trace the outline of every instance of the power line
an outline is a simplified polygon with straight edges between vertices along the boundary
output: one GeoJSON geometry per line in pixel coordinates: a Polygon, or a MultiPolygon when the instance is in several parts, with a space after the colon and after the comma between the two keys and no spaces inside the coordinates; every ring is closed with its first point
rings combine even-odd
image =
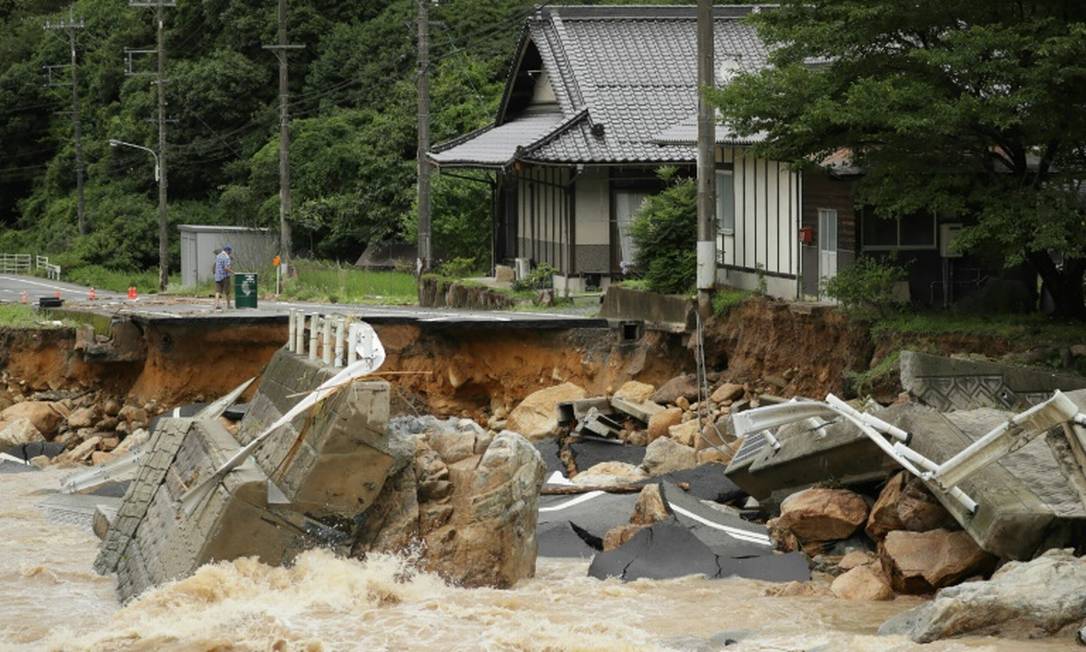
{"type": "MultiPolygon", "coordinates": [[[[85,236],[88,232],[88,227],[85,216],[84,177],[84,165],[82,151],[81,111],[78,84],[78,63],[75,31],[85,29],[85,22],[81,19],[76,21],[74,15],[74,9],[70,7],[68,19],[55,22],[47,21],[44,25],[45,31],[54,30],[66,32],[69,40],[70,52],[70,71],[71,105],[77,186],[77,222],[79,233],[85,236]]],[[[46,69],[51,73],[52,68],[46,65],[46,69]]]]}

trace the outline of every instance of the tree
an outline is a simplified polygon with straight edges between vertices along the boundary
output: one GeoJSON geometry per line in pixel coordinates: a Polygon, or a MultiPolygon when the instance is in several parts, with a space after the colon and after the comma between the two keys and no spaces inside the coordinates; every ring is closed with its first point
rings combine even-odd
{"type": "Polygon", "coordinates": [[[694,291],[696,276],[697,202],[697,190],[695,182],[690,179],[671,180],[674,170],[666,167],[660,175],[663,180],[672,182],[666,189],[647,198],[637,212],[631,226],[631,236],[636,247],[636,266],[642,273],[650,289],[656,292],[675,294],[685,294],[694,291]]]}
{"type": "Polygon", "coordinates": [[[1060,315],[1086,318],[1083,296],[1086,244],[1082,193],[1086,172],[1086,4],[1061,0],[914,0],[782,0],[781,8],[751,16],[762,38],[771,45],[770,67],[738,76],[727,87],[710,93],[724,121],[743,134],[766,132],[768,139],[756,148],[759,155],[806,164],[846,147],[866,173],[858,186],[859,198],[884,216],[906,215],[923,210],[963,219],[968,225],[959,243],[965,249],[1000,253],[1008,265],[1028,261],[1040,275],[1060,315]]]}

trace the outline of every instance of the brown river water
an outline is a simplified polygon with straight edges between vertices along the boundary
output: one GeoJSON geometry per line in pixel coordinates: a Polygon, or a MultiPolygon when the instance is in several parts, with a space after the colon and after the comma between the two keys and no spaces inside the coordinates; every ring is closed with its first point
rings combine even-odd
{"type": "Polygon", "coordinates": [[[338,558],[322,550],[304,553],[291,568],[270,567],[248,559],[202,567],[193,577],[158,587],[122,607],[113,592],[113,578],[97,576],[91,568],[98,542],[90,530],[49,520],[37,506],[67,472],[53,470],[0,476],[0,650],[276,650],[440,650],[725,650],[724,636],[738,641],[725,649],[740,652],[824,651],[893,652],[910,650],[1016,652],[1068,650],[1068,641],[1018,641],[989,638],[966,639],[920,646],[901,639],[873,635],[881,621],[920,602],[908,597],[887,603],[857,603],[824,598],[765,598],[765,584],[744,580],[708,580],[696,577],[664,581],[599,581],[586,576],[586,562],[539,560],[536,577],[510,590],[466,589],[449,586],[434,575],[412,572],[406,560],[390,556],[375,556],[363,562],[338,558]]]}

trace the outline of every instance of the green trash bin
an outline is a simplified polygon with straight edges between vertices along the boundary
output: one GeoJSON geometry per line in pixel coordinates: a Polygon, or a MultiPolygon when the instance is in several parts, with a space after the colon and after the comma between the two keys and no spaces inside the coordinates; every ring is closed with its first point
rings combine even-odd
{"type": "Polygon", "coordinates": [[[234,286],[235,308],[258,308],[258,275],[255,273],[234,273],[234,286]]]}

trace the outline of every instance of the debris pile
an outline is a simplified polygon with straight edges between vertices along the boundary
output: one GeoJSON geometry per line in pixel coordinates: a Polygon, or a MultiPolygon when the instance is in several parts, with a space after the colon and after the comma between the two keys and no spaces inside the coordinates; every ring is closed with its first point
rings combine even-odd
{"type": "Polygon", "coordinates": [[[389,385],[383,381],[349,381],[336,386],[337,370],[282,349],[273,357],[236,433],[229,432],[215,415],[161,418],[130,486],[108,527],[95,567],[100,573],[118,573],[118,592],[124,600],[159,582],[188,575],[204,563],[253,555],[268,564],[287,564],[302,550],[319,545],[359,557],[373,551],[417,552],[420,565],[461,585],[506,587],[534,573],[536,502],[545,471],[538,453],[524,437],[509,430],[494,434],[467,420],[389,419],[389,385]],[[319,387],[331,388],[326,398],[299,412],[319,387]]]}
{"type": "Polygon", "coordinates": [[[40,468],[53,464],[68,466],[86,464],[106,464],[147,440],[151,420],[161,411],[155,402],[125,404],[122,400],[103,392],[64,390],[24,393],[24,385],[12,383],[5,376],[0,379],[0,452],[10,457],[12,462],[30,463],[40,468]]]}

